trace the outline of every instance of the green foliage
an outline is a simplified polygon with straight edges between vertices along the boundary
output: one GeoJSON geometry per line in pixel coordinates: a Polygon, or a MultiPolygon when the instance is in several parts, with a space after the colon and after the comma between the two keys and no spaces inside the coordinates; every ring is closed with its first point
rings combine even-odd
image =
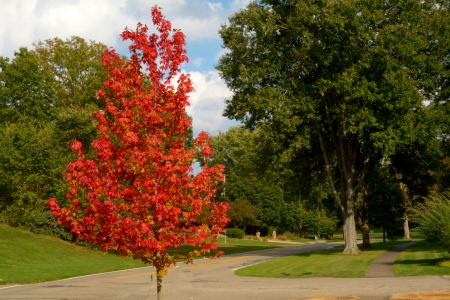
{"type": "Polygon", "coordinates": [[[285,210],[283,216],[283,223],[286,228],[292,229],[299,230],[301,236],[304,237],[308,230],[312,230],[314,234],[320,237],[331,237],[336,229],[337,218],[329,216],[331,215],[323,209],[309,210],[304,210],[300,204],[291,203],[286,205],[285,210]]]}
{"type": "Polygon", "coordinates": [[[82,38],[73,37],[64,42],[57,38],[36,43],[34,51],[21,47],[12,60],[0,57],[0,175],[0,221],[15,226],[24,226],[37,233],[51,234],[70,240],[72,235],[60,227],[50,217],[46,202],[51,197],[65,199],[66,184],[63,178],[64,169],[68,162],[74,159],[74,155],[69,149],[70,144],[76,139],[83,142],[85,151],[90,157],[92,140],[96,137],[95,124],[91,118],[91,111],[97,107],[96,90],[100,89],[107,74],[101,63],[101,55],[106,46],[94,42],[86,43],[82,38]]]}
{"type": "Polygon", "coordinates": [[[435,194],[425,199],[424,203],[418,205],[413,211],[413,220],[418,224],[417,229],[420,235],[425,239],[431,242],[440,244],[442,246],[450,253],[450,196],[449,192],[441,194],[435,194]]]}
{"type": "Polygon", "coordinates": [[[44,40],[34,43],[35,48],[35,52],[38,56],[43,68],[53,75],[56,79],[58,83],[58,98],[67,106],[75,106],[81,108],[87,108],[91,111],[95,110],[105,105],[96,98],[96,92],[103,87],[103,83],[107,78],[106,70],[103,66],[101,60],[103,53],[108,47],[104,44],[93,41],[86,42],[82,37],[73,36],[64,41],[58,38],[44,40]]]}
{"type": "Polygon", "coordinates": [[[228,228],[227,227],[226,232],[227,237],[234,238],[243,238],[245,234],[244,230],[236,228],[228,228]]]}
{"type": "Polygon", "coordinates": [[[258,212],[258,208],[254,206],[248,201],[238,201],[234,202],[231,202],[230,205],[231,208],[227,211],[227,216],[230,220],[230,223],[232,226],[244,229],[248,226],[259,226],[260,224],[257,218],[258,212]]]}
{"type": "Polygon", "coordinates": [[[65,184],[61,176],[68,157],[57,147],[52,125],[40,125],[30,122],[20,123],[8,125],[0,131],[0,171],[2,175],[0,179],[0,203],[1,207],[0,220],[12,225],[31,226],[36,218],[43,210],[49,197],[61,193],[65,184]]]}
{"type": "Polygon", "coordinates": [[[54,116],[55,111],[59,104],[56,95],[57,84],[49,72],[41,66],[37,55],[23,46],[19,51],[14,53],[14,57],[11,61],[7,58],[0,57],[0,127],[4,126],[7,122],[16,122],[31,119],[43,121],[49,121],[54,116]]]}
{"type": "Polygon", "coordinates": [[[384,227],[388,238],[397,238],[403,236],[403,223],[402,218],[405,211],[404,202],[404,195],[399,185],[399,181],[386,164],[383,166],[376,165],[373,169],[372,167],[368,176],[369,183],[367,189],[369,205],[370,225],[376,227],[384,227]]]}
{"type": "Polygon", "coordinates": [[[71,234],[68,229],[63,226],[58,225],[52,213],[48,210],[45,210],[37,214],[33,222],[30,227],[31,232],[38,234],[42,234],[56,236],[61,238],[65,240],[73,240],[72,232],[71,234]]]}
{"type": "MultiPolygon", "coordinates": [[[[97,132],[95,129],[95,123],[91,117],[91,113],[86,109],[75,107],[71,107],[67,108],[62,108],[56,116],[54,122],[54,132],[62,151],[67,151],[74,140],[82,142],[84,152],[90,154],[89,152],[92,151],[91,143],[97,136],[97,132]]],[[[70,155],[72,156],[72,151],[70,151],[70,155]]]]}
{"type": "MultiPolygon", "coordinates": [[[[295,160],[297,155],[318,161],[317,153],[321,155],[322,170],[326,170],[330,188],[345,220],[351,221],[355,214],[354,209],[359,187],[363,184],[368,162],[374,153],[381,153],[386,157],[396,153],[407,142],[416,140],[425,100],[442,98],[442,76],[447,78],[449,43],[448,30],[450,19],[448,2],[412,0],[408,1],[359,0],[351,1],[310,1],[302,0],[280,1],[261,0],[252,2],[244,9],[229,17],[229,24],[223,25],[220,31],[224,48],[228,50],[221,58],[217,68],[234,95],[226,100],[225,116],[243,122],[247,128],[260,128],[279,145],[273,149],[285,160],[295,160]]],[[[355,238],[355,229],[345,226],[346,238],[355,238]]],[[[347,243],[346,253],[358,253],[354,243],[347,243]]],[[[304,163],[301,169],[314,173],[314,164],[304,163]]]]}
{"type": "Polygon", "coordinates": [[[258,209],[257,219],[263,223],[275,226],[279,225],[281,221],[281,209],[283,201],[283,191],[272,168],[275,162],[267,160],[261,155],[260,131],[250,131],[240,126],[232,127],[225,133],[221,132],[216,136],[212,137],[211,145],[214,149],[215,157],[208,165],[221,164],[225,165],[226,182],[222,185],[219,197],[222,201],[234,202],[243,202],[247,201],[258,209]]]}
{"type": "Polygon", "coordinates": [[[317,222],[314,227],[314,230],[317,236],[321,237],[325,237],[327,238],[333,236],[334,233],[336,229],[336,225],[337,221],[335,218],[330,218],[328,217],[324,214],[320,215],[317,222]]]}

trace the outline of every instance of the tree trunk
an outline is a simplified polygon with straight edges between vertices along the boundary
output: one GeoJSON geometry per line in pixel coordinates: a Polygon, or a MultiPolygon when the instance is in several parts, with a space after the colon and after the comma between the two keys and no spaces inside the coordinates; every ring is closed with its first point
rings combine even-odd
{"type": "Polygon", "coordinates": [[[361,227],[361,230],[363,239],[363,243],[362,247],[365,248],[369,248],[371,247],[370,240],[370,228],[368,223],[363,223],[361,227]]]}
{"type": "Polygon", "coordinates": [[[370,248],[371,247],[370,240],[370,236],[369,215],[369,206],[367,194],[367,189],[364,194],[363,201],[363,211],[361,215],[360,221],[361,231],[362,231],[363,243],[362,247],[366,248],[370,248]]]}
{"type": "MultiPolygon", "coordinates": [[[[404,239],[410,239],[409,225],[409,221],[407,213],[405,212],[403,215],[403,221],[404,235],[404,239]]],[[[400,182],[399,185],[401,190],[402,190],[404,197],[404,207],[406,208],[410,206],[411,205],[409,201],[408,200],[409,198],[407,189],[406,185],[400,182]]]]}
{"type": "Polygon", "coordinates": [[[365,160],[363,170],[356,170],[356,162],[359,151],[357,140],[352,137],[346,136],[349,132],[344,128],[338,119],[332,120],[329,115],[328,109],[325,105],[327,111],[328,129],[337,157],[339,180],[341,193],[339,193],[336,187],[331,164],[330,163],[322,134],[318,126],[313,122],[311,123],[317,134],[321,150],[324,160],[330,186],[335,199],[343,215],[344,225],[344,233],[345,245],[344,254],[359,254],[360,252],[357,246],[356,236],[355,215],[355,200],[359,185],[363,182],[366,167],[370,157],[371,150],[370,148],[365,160]],[[333,129],[336,124],[337,132],[333,129]],[[336,120],[337,123],[333,124],[336,120]]]}
{"type": "Polygon", "coordinates": [[[409,224],[409,220],[407,215],[405,212],[403,219],[404,235],[404,239],[410,239],[409,224]]]}
{"type": "Polygon", "coordinates": [[[356,234],[356,227],[354,215],[353,213],[349,213],[347,212],[344,216],[344,227],[345,243],[345,247],[343,253],[344,254],[359,254],[360,252],[357,245],[356,234]]]}
{"type": "Polygon", "coordinates": [[[162,287],[162,277],[160,275],[161,268],[157,267],[156,271],[157,283],[157,300],[163,300],[162,287]]]}
{"type": "Polygon", "coordinates": [[[383,241],[385,244],[386,240],[386,235],[385,228],[384,224],[382,228],[383,230],[383,241]]]}

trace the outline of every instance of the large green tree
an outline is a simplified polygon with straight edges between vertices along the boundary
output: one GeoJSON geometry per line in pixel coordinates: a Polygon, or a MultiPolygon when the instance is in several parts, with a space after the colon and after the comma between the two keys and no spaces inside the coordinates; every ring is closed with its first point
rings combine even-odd
{"type": "Polygon", "coordinates": [[[97,106],[96,91],[102,87],[103,76],[106,72],[101,63],[100,56],[106,47],[99,43],[92,42],[88,44],[82,38],[74,37],[64,42],[58,39],[36,43],[36,49],[19,48],[12,59],[0,57],[0,175],[0,222],[27,227],[36,232],[60,235],[66,238],[72,238],[57,225],[46,204],[49,197],[64,196],[65,183],[62,179],[63,167],[74,157],[69,147],[75,139],[85,143],[84,150],[89,157],[92,151],[91,142],[96,137],[95,124],[91,117],[91,110],[97,106]]]}
{"type": "Polygon", "coordinates": [[[225,168],[226,180],[222,186],[221,192],[219,196],[222,200],[232,202],[243,202],[247,201],[258,208],[258,218],[263,224],[276,227],[281,224],[281,209],[283,205],[283,190],[278,177],[273,170],[275,163],[267,164],[260,158],[263,156],[260,141],[262,134],[259,130],[252,132],[241,126],[231,127],[227,132],[221,132],[216,136],[212,137],[211,144],[215,154],[214,159],[208,164],[224,164],[225,168]]]}
{"type": "Polygon", "coordinates": [[[101,58],[107,46],[101,43],[93,41],[88,42],[82,38],[77,36],[73,36],[64,40],[57,38],[40,41],[34,43],[35,48],[34,51],[38,56],[44,69],[51,73],[58,82],[58,98],[62,100],[66,106],[73,106],[87,108],[94,110],[103,105],[96,97],[96,92],[103,87],[103,83],[107,78],[106,70],[102,64],[101,58]]]}
{"type": "Polygon", "coordinates": [[[442,60],[430,54],[432,48],[435,54],[444,46],[435,36],[430,24],[439,17],[440,21],[450,23],[444,3],[436,6],[436,1],[409,0],[405,1],[357,0],[343,1],[320,0],[314,2],[302,0],[262,0],[248,4],[247,8],[230,17],[230,25],[223,25],[220,31],[223,41],[223,47],[229,51],[223,55],[217,67],[234,95],[226,101],[225,116],[244,122],[250,128],[263,125],[273,131],[283,135],[287,147],[295,150],[307,147],[319,148],[332,192],[344,219],[345,245],[344,253],[353,254],[359,253],[356,241],[355,214],[355,203],[358,189],[363,181],[368,161],[374,151],[389,155],[394,153],[400,141],[411,138],[415,123],[415,114],[423,108],[423,101],[437,90],[437,75],[443,68],[442,60]]]}
{"type": "Polygon", "coordinates": [[[12,123],[28,119],[32,119],[49,122],[54,115],[59,104],[56,95],[56,82],[53,78],[50,72],[44,69],[40,63],[37,55],[33,52],[24,47],[15,52],[13,60],[0,56],[0,127],[8,122],[12,123]]]}

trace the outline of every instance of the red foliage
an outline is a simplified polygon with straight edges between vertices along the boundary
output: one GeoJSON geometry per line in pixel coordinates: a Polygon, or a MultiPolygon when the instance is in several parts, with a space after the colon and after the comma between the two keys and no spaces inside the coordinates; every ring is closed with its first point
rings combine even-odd
{"type": "MultiPolygon", "coordinates": [[[[176,90],[170,83],[180,71],[180,64],[188,60],[185,48],[185,37],[181,31],[171,29],[171,23],[164,18],[156,5],[152,10],[153,21],[160,33],[148,35],[148,27],[139,23],[135,32],[126,28],[120,37],[130,41],[131,58],[125,61],[112,49],[105,50],[103,64],[109,71],[109,79],[104,83],[105,89],[98,92],[97,96],[106,102],[105,110],[92,114],[98,123],[99,138],[91,144],[97,152],[97,159],[89,159],[84,156],[81,142],[75,141],[71,146],[79,158],[68,166],[66,179],[70,186],[66,197],[71,203],[70,207],[60,208],[56,199],[52,198],[48,202],[51,210],[60,223],[70,228],[77,237],[96,245],[100,245],[103,250],[114,250],[125,256],[129,256],[151,263],[164,273],[167,266],[174,263],[174,258],[167,255],[168,249],[178,247],[183,244],[188,244],[201,248],[184,257],[188,263],[193,255],[202,255],[218,248],[215,244],[217,237],[228,221],[226,217],[227,204],[214,202],[218,182],[223,180],[223,166],[205,167],[195,176],[191,175],[195,152],[185,147],[186,133],[191,123],[185,112],[185,108],[188,104],[188,93],[194,90],[188,75],[180,74],[176,90]]],[[[194,143],[205,157],[212,156],[208,135],[202,132],[194,143]]],[[[215,251],[215,256],[221,255],[220,251],[215,251]]]]}

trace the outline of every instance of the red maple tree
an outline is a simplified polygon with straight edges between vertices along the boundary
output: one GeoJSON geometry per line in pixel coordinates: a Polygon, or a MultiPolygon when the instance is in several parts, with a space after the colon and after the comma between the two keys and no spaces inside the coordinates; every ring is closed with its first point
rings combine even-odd
{"type": "MultiPolygon", "coordinates": [[[[215,257],[221,254],[214,242],[228,221],[226,217],[227,203],[214,202],[218,183],[223,180],[223,166],[203,167],[195,177],[191,173],[196,151],[188,148],[186,143],[187,135],[191,122],[185,111],[188,101],[188,95],[193,89],[189,76],[184,74],[179,75],[176,89],[170,83],[180,71],[180,64],[188,61],[185,48],[185,36],[180,30],[171,30],[171,23],[164,18],[159,7],[152,8],[152,19],[159,33],[148,34],[148,26],[138,23],[136,31],[125,29],[121,35],[122,39],[131,41],[129,59],[125,60],[112,49],[107,49],[103,57],[103,64],[108,69],[109,80],[104,82],[105,89],[97,93],[98,98],[106,102],[105,109],[94,113],[100,137],[91,144],[98,154],[96,159],[88,159],[82,151],[82,144],[76,140],[71,147],[78,155],[78,159],[68,165],[66,179],[70,187],[66,197],[71,206],[61,208],[56,199],[52,198],[48,201],[51,211],[60,223],[70,228],[77,238],[100,246],[105,251],[111,250],[153,265],[157,271],[158,299],[161,295],[162,278],[177,258],[184,258],[185,262],[192,262],[192,256],[206,255],[212,249],[215,257]],[[199,249],[184,255],[168,255],[168,249],[178,247],[183,244],[193,245],[199,249]]],[[[195,139],[194,144],[205,158],[213,156],[208,134],[203,132],[195,139]]]]}

